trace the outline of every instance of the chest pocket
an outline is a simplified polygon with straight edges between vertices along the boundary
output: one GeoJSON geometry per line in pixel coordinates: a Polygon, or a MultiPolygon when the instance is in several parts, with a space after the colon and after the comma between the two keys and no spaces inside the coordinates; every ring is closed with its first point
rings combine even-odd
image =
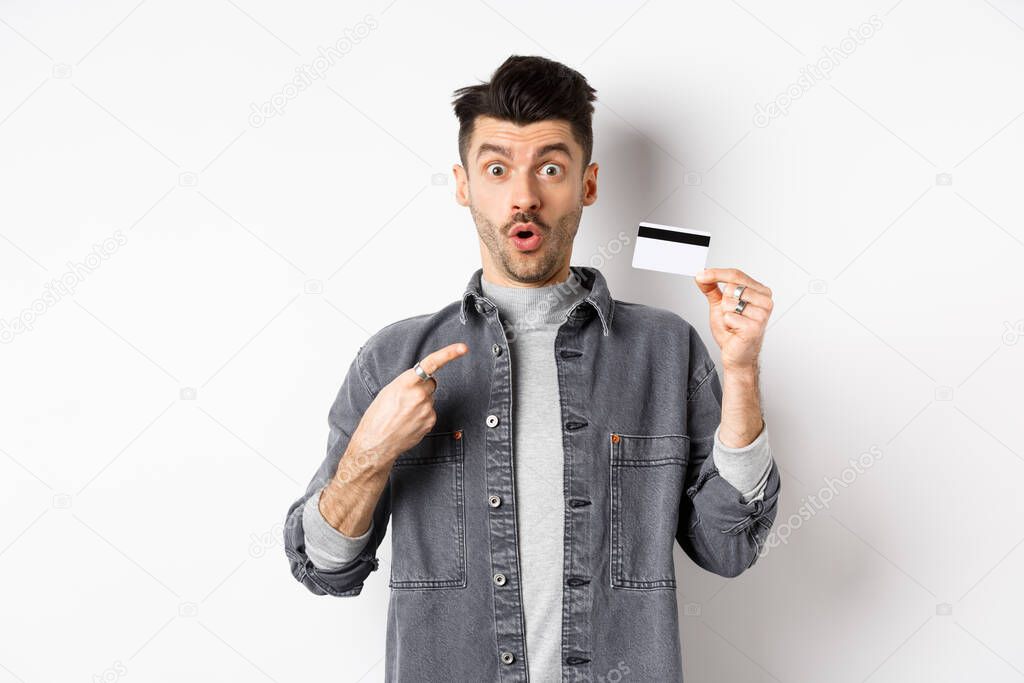
{"type": "Polygon", "coordinates": [[[416,446],[399,456],[392,468],[390,481],[392,501],[392,554],[390,587],[394,589],[425,589],[466,587],[466,559],[463,436],[462,430],[428,433],[416,446]]]}
{"type": "Polygon", "coordinates": [[[611,585],[618,588],[641,589],[674,588],[676,584],[673,554],[680,498],[683,492],[685,467],[689,449],[689,438],[678,434],[656,435],[632,435],[613,433],[610,437],[610,561],[611,585]]]}

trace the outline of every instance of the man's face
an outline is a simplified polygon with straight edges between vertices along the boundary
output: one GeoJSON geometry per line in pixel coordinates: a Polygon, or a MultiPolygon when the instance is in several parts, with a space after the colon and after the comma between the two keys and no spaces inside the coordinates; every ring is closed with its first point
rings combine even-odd
{"type": "Polygon", "coordinates": [[[481,115],[476,120],[464,168],[458,164],[453,167],[457,185],[456,198],[461,205],[469,207],[478,231],[485,278],[500,284],[528,283],[538,286],[565,279],[583,207],[596,201],[597,163],[592,163],[583,171],[583,148],[574,140],[569,122],[561,120],[542,121],[523,126],[481,115]],[[524,231],[533,232],[528,238],[524,231]]]}

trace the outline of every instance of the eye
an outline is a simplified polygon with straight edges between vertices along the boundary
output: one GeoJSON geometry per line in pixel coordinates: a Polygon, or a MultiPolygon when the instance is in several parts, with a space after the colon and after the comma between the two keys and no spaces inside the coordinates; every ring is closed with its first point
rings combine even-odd
{"type": "Polygon", "coordinates": [[[486,172],[494,177],[500,177],[504,175],[504,167],[498,163],[494,163],[487,166],[486,172]],[[494,172],[496,168],[500,172],[494,172]]]}
{"type": "Polygon", "coordinates": [[[542,173],[547,176],[552,177],[556,177],[561,174],[562,170],[560,165],[552,163],[548,163],[550,164],[545,164],[542,168],[542,173]],[[554,169],[552,173],[550,169],[554,169]]]}

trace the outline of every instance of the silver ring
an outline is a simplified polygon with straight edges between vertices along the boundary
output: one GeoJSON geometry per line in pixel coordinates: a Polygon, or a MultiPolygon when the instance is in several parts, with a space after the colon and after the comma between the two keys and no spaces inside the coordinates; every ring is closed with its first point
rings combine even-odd
{"type": "Polygon", "coordinates": [[[414,371],[417,375],[422,381],[427,381],[433,377],[424,370],[418,361],[413,367],[414,371]]]}
{"type": "Polygon", "coordinates": [[[742,299],[738,301],[738,302],[733,311],[741,315],[748,302],[742,299]]]}
{"type": "Polygon", "coordinates": [[[741,284],[735,288],[732,296],[737,299],[741,299],[742,294],[746,287],[747,286],[741,284]]]}

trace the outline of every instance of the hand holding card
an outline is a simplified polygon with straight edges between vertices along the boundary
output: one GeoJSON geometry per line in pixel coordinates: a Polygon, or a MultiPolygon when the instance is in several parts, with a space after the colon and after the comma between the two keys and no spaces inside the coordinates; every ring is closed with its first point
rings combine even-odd
{"type": "Polygon", "coordinates": [[[713,337],[721,349],[721,365],[725,371],[756,372],[757,362],[769,318],[774,306],[771,289],[739,269],[731,268],[710,268],[695,276],[695,284],[706,297],[709,307],[710,326],[713,337]],[[724,290],[720,289],[719,284],[724,285],[724,290]]]}

